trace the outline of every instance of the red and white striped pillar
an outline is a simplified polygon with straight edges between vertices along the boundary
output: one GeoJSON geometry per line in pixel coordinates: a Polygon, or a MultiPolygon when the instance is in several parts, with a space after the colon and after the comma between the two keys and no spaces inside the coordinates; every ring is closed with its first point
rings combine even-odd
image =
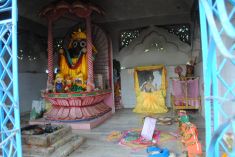
{"type": "Polygon", "coordinates": [[[91,20],[89,15],[87,18],[86,16],[86,27],[87,43],[87,55],[88,69],[88,73],[87,86],[87,90],[88,92],[93,90],[95,88],[94,83],[94,77],[93,64],[92,47],[92,43],[91,26],[91,20]]]}
{"type": "Polygon", "coordinates": [[[52,26],[52,20],[49,19],[48,22],[48,83],[51,84],[52,84],[54,79],[53,77],[54,73],[53,64],[53,41],[52,26]]]}

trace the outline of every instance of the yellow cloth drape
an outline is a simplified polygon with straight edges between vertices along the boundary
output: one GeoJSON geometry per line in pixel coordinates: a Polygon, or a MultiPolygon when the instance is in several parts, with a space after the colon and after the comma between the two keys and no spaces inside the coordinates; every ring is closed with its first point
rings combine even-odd
{"type": "Polygon", "coordinates": [[[135,83],[136,99],[137,101],[136,105],[133,111],[137,113],[149,114],[162,113],[166,113],[168,110],[165,103],[166,91],[167,87],[166,72],[164,65],[157,65],[155,66],[136,67],[135,70],[134,75],[135,83]],[[148,92],[144,92],[140,90],[138,76],[138,71],[153,71],[155,70],[160,70],[162,71],[161,80],[161,86],[160,90],[155,91],[150,93],[148,92]]]}
{"type": "MultiPolygon", "coordinates": [[[[65,55],[61,54],[60,59],[60,72],[63,76],[70,75],[71,77],[75,77],[80,73],[84,74],[83,75],[83,80],[81,81],[87,80],[87,72],[88,74],[87,65],[87,58],[86,54],[83,54],[82,58],[81,58],[82,60],[79,66],[75,69],[71,69],[68,65],[66,61],[65,55]]],[[[77,59],[72,59],[73,64],[74,63],[77,62],[77,59]]]]}

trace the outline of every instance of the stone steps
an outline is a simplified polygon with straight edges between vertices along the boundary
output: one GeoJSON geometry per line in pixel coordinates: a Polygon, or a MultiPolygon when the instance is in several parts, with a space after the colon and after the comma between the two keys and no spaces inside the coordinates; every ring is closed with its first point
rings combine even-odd
{"type": "Polygon", "coordinates": [[[80,138],[71,141],[62,146],[58,149],[52,154],[51,155],[50,157],[66,157],[73,152],[79,147],[80,147],[83,142],[84,142],[84,138],[82,137],[78,137],[80,138]]]}
{"type": "Polygon", "coordinates": [[[84,142],[84,138],[77,135],[69,132],[69,134],[63,137],[59,140],[54,143],[53,145],[46,147],[35,146],[29,145],[23,145],[23,151],[24,157],[65,157],[71,153],[76,149],[84,142]]]}

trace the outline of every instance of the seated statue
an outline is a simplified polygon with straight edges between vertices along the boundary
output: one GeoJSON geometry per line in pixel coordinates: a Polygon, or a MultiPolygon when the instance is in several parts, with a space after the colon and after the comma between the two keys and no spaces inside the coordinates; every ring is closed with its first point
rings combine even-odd
{"type": "Polygon", "coordinates": [[[196,63],[196,56],[194,60],[195,61],[191,60],[186,64],[186,75],[184,76],[189,77],[194,77],[194,71],[196,63]]]}
{"type": "Polygon", "coordinates": [[[76,92],[80,92],[85,90],[86,89],[86,85],[84,84],[83,79],[82,73],[79,74],[73,77],[73,84],[71,88],[71,91],[76,92]]]}
{"type": "Polygon", "coordinates": [[[54,92],[61,93],[59,92],[64,92],[64,79],[62,74],[58,73],[56,76],[54,88],[54,92]]]}
{"type": "Polygon", "coordinates": [[[73,84],[72,79],[73,78],[69,75],[65,76],[65,84],[64,91],[66,92],[70,92],[73,84]]]}

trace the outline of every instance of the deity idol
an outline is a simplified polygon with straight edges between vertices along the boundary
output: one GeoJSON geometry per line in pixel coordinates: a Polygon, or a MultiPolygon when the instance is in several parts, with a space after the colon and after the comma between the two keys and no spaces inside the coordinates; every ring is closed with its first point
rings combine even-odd
{"type": "MultiPolygon", "coordinates": [[[[83,85],[87,80],[88,70],[87,53],[86,44],[87,46],[86,39],[87,38],[86,34],[79,29],[79,30],[72,33],[70,42],[69,43],[67,48],[61,49],[59,51],[59,55],[60,55],[59,59],[59,63],[60,71],[63,76],[71,76],[73,77],[79,74],[83,76],[78,79],[82,82],[83,85]]],[[[95,53],[97,52],[94,46],[93,47],[93,52],[95,53]]]]}
{"type": "Polygon", "coordinates": [[[64,81],[63,83],[64,80],[63,75],[59,73],[56,75],[56,76],[54,88],[54,92],[60,93],[58,92],[64,92],[64,81]]]}

